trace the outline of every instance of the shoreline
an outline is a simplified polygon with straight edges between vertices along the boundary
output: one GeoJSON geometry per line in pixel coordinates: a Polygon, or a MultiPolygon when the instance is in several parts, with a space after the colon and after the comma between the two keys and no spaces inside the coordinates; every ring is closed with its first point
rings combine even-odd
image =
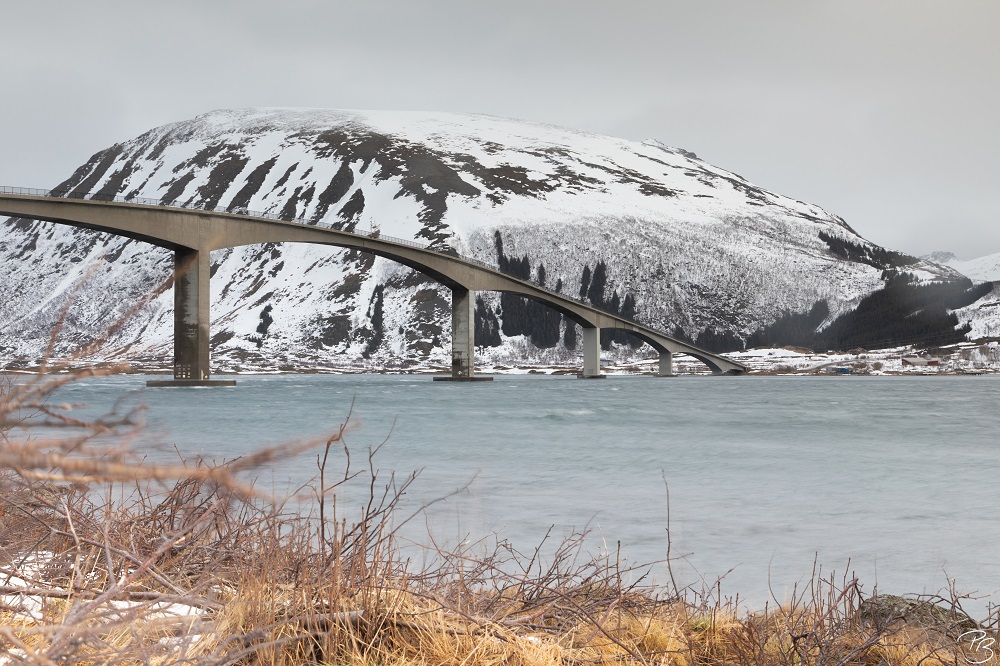
{"type": "MultiPolygon", "coordinates": [[[[730,353],[728,357],[749,367],[748,376],[973,376],[1000,374],[1000,342],[992,339],[985,341],[966,342],[928,350],[911,347],[820,353],[796,347],[763,348],[730,353]]],[[[381,366],[377,363],[295,368],[287,367],[234,365],[222,360],[211,376],[330,374],[335,375],[448,375],[451,369],[443,364],[428,363],[405,368],[381,366]]],[[[130,361],[66,358],[55,359],[46,365],[46,372],[57,374],[97,371],[103,374],[131,374],[169,377],[173,371],[167,362],[130,361]]],[[[521,364],[483,363],[475,371],[482,375],[575,375],[580,371],[577,365],[529,363],[521,364]]],[[[658,358],[617,362],[610,359],[602,360],[601,371],[608,376],[658,376],[658,358]]],[[[677,353],[674,357],[674,377],[713,375],[698,360],[677,353]]],[[[7,360],[0,369],[0,374],[36,374],[42,370],[42,364],[7,360]]]]}

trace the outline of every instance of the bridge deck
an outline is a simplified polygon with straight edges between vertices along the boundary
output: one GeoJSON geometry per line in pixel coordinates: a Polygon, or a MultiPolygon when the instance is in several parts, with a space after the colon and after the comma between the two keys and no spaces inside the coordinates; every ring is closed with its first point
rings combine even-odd
{"type": "Polygon", "coordinates": [[[409,240],[377,234],[357,234],[304,220],[282,220],[273,215],[241,210],[191,208],[156,200],[0,187],[0,215],[38,219],[130,237],[174,250],[177,257],[178,286],[175,290],[175,307],[189,311],[187,320],[175,319],[175,357],[188,355],[176,345],[184,339],[204,348],[205,357],[196,364],[207,366],[208,274],[208,254],[213,250],[259,243],[304,242],[351,248],[389,258],[423,273],[450,288],[454,292],[497,291],[517,294],[552,307],[587,329],[611,329],[627,331],[653,346],[662,356],[680,352],[694,356],[716,372],[743,373],[747,367],[697,347],[645,325],[599,309],[583,301],[505,273],[481,261],[458,255],[452,248],[428,246],[409,240]],[[194,329],[184,332],[185,327],[204,327],[204,344],[194,329]],[[197,310],[197,316],[191,317],[191,310],[197,310]]]}

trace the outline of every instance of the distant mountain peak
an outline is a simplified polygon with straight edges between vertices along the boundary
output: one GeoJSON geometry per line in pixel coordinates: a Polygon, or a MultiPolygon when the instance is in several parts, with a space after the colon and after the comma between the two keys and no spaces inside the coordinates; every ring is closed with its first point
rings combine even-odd
{"type": "Polygon", "coordinates": [[[923,255],[919,258],[932,262],[940,264],[949,264],[957,259],[955,255],[951,252],[945,251],[936,251],[929,254],[923,255]]]}

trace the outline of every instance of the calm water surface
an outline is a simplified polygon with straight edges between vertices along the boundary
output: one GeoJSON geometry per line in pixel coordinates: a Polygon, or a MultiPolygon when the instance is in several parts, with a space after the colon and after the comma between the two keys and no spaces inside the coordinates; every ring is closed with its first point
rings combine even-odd
{"type": "MultiPolygon", "coordinates": [[[[404,504],[412,509],[470,483],[468,488],[429,509],[427,519],[408,525],[410,538],[453,543],[497,533],[525,551],[533,549],[551,526],[557,536],[591,528],[590,550],[620,547],[631,562],[662,560],[667,550],[666,478],[670,492],[672,554],[687,556],[673,567],[680,580],[700,586],[723,576],[722,595],[739,595],[756,607],[807,579],[817,558],[826,572],[856,571],[866,591],[933,594],[956,578],[959,589],[1000,597],[998,484],[1000,405],[1000,377],[614,377],[601,381],[580,381],[573,377],[498,376],[494,382],[469,385],[432,382],[429,377],[380,375],[241,376],[235,389],[143,389],[145,377],[126,376],[87,380],[64,389],[58,399],[87,402],[92,410],[104,409],[124,393],[147,406],[148,437],[141,445],[150,459],[177,458],[173,450],[220,460],[239,456],[263,445],[320,438],[334,431],[353,408],[348,443],[356,463],[385,440],[375,460],[382,470],[403,474],[422,469],[404,504]]],[[[301,483],[316,473],[314,451],[259,471],[262,484],[301,483]]],[[[338,500],[341,508],[362,500],[362,491],[349,487],[338,500]]],[[[988,600],[966,605],[984,616],[988,600]]],[[[667,579],[663,567],[653,568],[657,581],[667,579]]]]}

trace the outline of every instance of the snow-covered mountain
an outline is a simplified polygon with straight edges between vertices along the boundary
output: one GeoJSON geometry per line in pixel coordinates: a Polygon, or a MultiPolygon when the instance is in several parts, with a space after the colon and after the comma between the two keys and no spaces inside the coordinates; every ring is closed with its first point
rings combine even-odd
{"type": "Polygon", "coordinates": [[[938,251],[921,258],[953,269],[975,282],[995,282],[992,294],[968,306],[955,311],[961,322],[966,323],[972,328],[969,334],[970,339],[1000,337],[1000,252],[966,261],[959,260],[952,252],[938,251]]]}
{"type": "Polygon", "coordinates": [[[1000,281],[1000,252],[965,261],[959,260],[952,252],[940,251],[921,257],[923,259],[952,268],[974,281],[981,282],[987,281],[992,282],[1000,281]]]}
{"type": "MultiPolygon", "coordinates": [[[[444,247],[492,264],[505,263],[568,294],[589,296],[655,327],[697,338],[707,330],[742,337],[786,312],[805,312],[821,298],[829,302],[831,319],[880,286],[884,267],[900,263],[924,278],[955,276],[949,268],[890,252],[863,239],[840,218],[812,205],[769,192],[690,153],[654,141],[636,142],[545,125],[477,115],[283,109],[221,110],[155,129],[96,154],[57,189],[179,201],[184,205],[260,211],[361,231],[371,230],[444,247]]],[[[327,247],[288,244],[244,247],[212,253],[213,359],[221,366],[294,368],[371,363],[377,367],[447,362],[450,292],[390,260],[327,247]]],[[[62,354],[101,335],[125,313],[130,315],[110,336],[104,356],[170,358],[172,334],[169,251],[129,240],[42,222],[15,220],[0,225],[0,357],[37,358],[60,314],[66,313],[58,351],[62,354]]],[[[557,316],[546,319],[552,335],[530,335],[497,294],[482,294],[477,313],[483,333],[481,358],[496,362],[573,361],[574,328],[557,316]]],[[[610,350],[611,356],[636,353],[623,345],[610,350]]]]}

